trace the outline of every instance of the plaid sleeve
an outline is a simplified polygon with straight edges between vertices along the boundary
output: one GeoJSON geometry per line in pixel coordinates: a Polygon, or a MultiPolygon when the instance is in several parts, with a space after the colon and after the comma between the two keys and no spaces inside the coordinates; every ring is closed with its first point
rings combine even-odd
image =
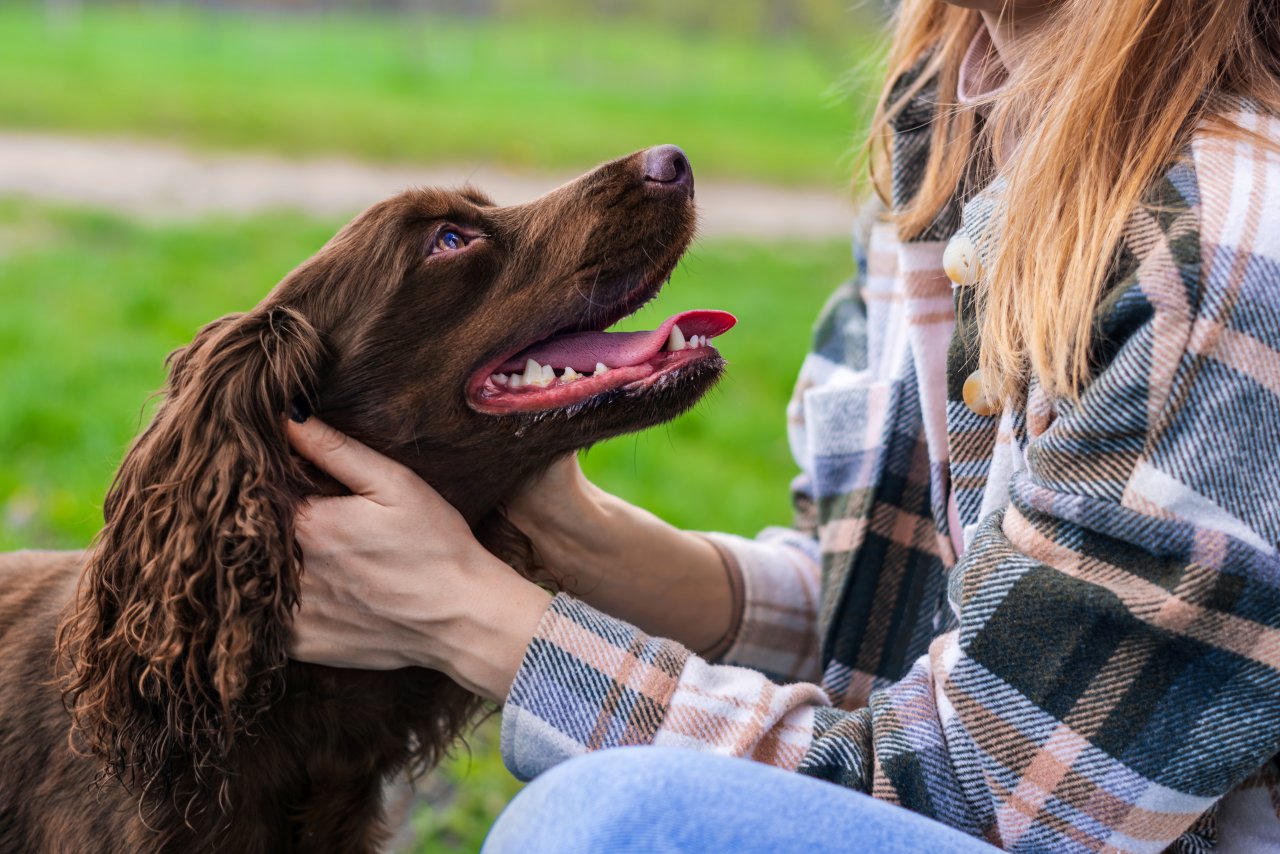
{"type": "Polygon", "coordinates": [[[711,533],[703,535],[716,542],[735,564],[743,587],[742,616],[732,644],[717,663],[755,669],[780,682],[818,681],[821,676],[817,611],[821,577],[821,571],[815,538],[792,529],[769,528],[754,539],[711,533]]]}
{"type": "Polygon", "coordinates": [[[675,746],[750,758],[793,770],[809,748],[815,708],[828,704],[825,693],[814,684],[776,685],[759,672],[743,668],[708,664],[675,642],[648,637],[634,627],[599,612],[563,593],[554,598],[527,650],[504,707],[501,741],[505,765],[517,778],[528,780],[569,757],[609,747],[647,744],[675,746]]]}
{"type": "MultiPolygon", "coordinates": [[[[1174,169],[1160,188],[1169,198],[1134,214],[1125,238],[1130,274],[1101,306],[1100,337],[1104,365],[1078,401],[1050,403],[1033,388],[1028,403],[1027,467],[1010,480],[1010,507],[984,520],[950,581],[950,596],[960,615],[958,629],[937,639],[904,679],[872,695],[870,706],[856,713],[816,710],[814,741],[799,770],[873,793],[1013,850],[1158,852],[1188,841],[1217,802],[1280,752],[1280,400],[1280,165],[1280,156],[1222,140],[1197,144],[1194,168],[1174,169]]],[[[1264,135],[1280,139],[1280,122],[1268,120],[1264,135]]]]}

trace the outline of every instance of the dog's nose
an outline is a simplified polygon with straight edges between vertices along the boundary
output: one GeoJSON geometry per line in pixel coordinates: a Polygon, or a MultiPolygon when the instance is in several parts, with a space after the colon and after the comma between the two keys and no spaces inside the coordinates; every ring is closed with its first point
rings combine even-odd
{"type": "Polygon", "coordinates": [[[678,146],[668,144],[646,150],[644,177],[646,181],[674,190],[680,190],[692,196],[694,183],[692,168],[686,155],[678,146]]]}

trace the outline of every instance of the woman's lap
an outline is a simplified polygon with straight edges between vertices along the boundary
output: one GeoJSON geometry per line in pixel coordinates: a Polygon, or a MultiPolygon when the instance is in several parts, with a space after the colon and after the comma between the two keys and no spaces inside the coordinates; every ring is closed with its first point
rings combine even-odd
{"type": "Polygon", "coordinates": [[[811,854],[865,850],[888,852],[922,851],[990,854],[996,850],[971,837],[906,810],[838,786],[746,760],[676,749],[638,747],[602,751],[565,762],[542,775],[521,792],[496,822],[485,844],[484,854],[544,854],[550,852],[702,852],[706,854],[799,851],[811,854]]]}

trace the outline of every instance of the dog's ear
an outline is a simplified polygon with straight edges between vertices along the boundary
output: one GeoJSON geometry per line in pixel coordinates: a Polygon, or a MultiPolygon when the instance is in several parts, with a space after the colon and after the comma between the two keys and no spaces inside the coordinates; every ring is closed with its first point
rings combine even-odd
{"type": "Polygon", "coordinates": [[[205,779],[221,776],[234,741],[269,704],[286,661],[286,626],[296,601],[300,558],[294,540],[294,516],[306,478],[287,444],[282,419],[296,396],[311,397],[325,353],[320,336],[300,313],[279,306],[224,318],[205,327],[191,344],[171,355],[165,399],[151,424],[129,451],[104,502],[105,524],[88,557],[76,603],[58,631],[65,700],[84,745],[101,758],[116,777],[159,791],[179,766],[193,767],[205,779]]]}

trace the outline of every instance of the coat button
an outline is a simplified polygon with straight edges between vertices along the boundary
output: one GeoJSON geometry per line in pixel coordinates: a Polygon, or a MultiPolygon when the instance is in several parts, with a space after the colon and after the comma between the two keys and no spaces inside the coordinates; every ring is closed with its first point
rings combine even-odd
{"type": "Polygon", "coordinates": [[[989,399],[985,392],[981,371],[977,369],[966,378],[962,391],[964,403],[971,411],[980,416],[989,417],[998,413],[999,407],[989,399]]]}
{"type": "Polygon", "coordinates": [[[956,234],[945,248],[942,261],[945,274],[957,286],[968,287],[977,283],[982,274],[982,267],[973,243],[970,239],[962,234],[956,234]]]}

